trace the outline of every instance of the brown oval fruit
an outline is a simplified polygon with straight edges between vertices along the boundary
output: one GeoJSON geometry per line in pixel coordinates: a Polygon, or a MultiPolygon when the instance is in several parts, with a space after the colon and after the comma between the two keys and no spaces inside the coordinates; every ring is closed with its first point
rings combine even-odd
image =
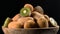
{"type": "Polygon", "coordinates": [[[43,18],[45,16],[40,13],[35,11],[33,12],[32,13],[32,17],[36,19],[38,19],[42,17],[43,18]]]}
{"type": "Polygon", "coordinates": [[[44,14],[44,11],[41,6],[36,6],[35,9],[36,11],[42,14],[44,14]]]}
{"type": "Polygon", "coordinates": [[[47,27],[48,27],[48,20],[43,16],[45,15],[41,14],[40,13],[35,11],[35,12],[32,13],[32,15],[35,20],[37,20],[37,22],[40,28],[47,27]]]}
{"type": "Polygon", "coordinates": [[[48,15],[44,15],[44,16],[49,22],[49,16],[48,15]]]}
{"type": "Polygon", "coordinates": [[[14,21],[16,21],[21,17],[20,14],[16,14],[12,19],[14,21]]]}
{"type": "Polygon", "coordinates": [[[35,26],[35,22],[33,20],[29,20],[25,22],[27,23],[24,24],[24,29],[30,28],[34,28],[35,26]]]}
{"type": "Polygon", "coordinates": [[[18,22],[23,26],[25,25],[23,24],[27,22],[25,21],[32,20],[34,19],[31,17],[22,17],[20,18],[19,18],[17,22],[18,22]]]}
{"type": "Polygon", "coordinates": [[[11,22],[8,24],[8,28],[12,29],[10,28],[12,28],[16,29],[14,28],[21,28],[22,27],[21,24],[15,21],[16,22],[11,22]]]}
{"type": "Polygon", "coordinates": [[[31,9],[31,11],[33,11],[33,6],[30,4],[26,4],[23,6],[31,9]]]}
{"type": "Polygon", "coordinates": [[[41,18],[37,20],[37,22],[40,28],[45,28],[49,26],[48,23],[48,22],[45,18],[41,18]]]}

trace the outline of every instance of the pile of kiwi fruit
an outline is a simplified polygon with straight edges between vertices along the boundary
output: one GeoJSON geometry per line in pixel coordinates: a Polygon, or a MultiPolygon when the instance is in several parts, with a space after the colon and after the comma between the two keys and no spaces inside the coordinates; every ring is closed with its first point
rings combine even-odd
{"type": "Polygon", "coordinates": [[[44,14],[44,11],[41,6],[38,6],[34,7],[30,4],[25,4],[23,8],[19,10],[21,11],[12,18],[7,17],[3,25],[3,27],[10,28],[11,29],[12,28],[16,29],[14,28],[25,28],[23,29],[32,28],[45,28],[54,27],[58,26],[58,25],[54,18],[47,16],[49,15],[44,14]]]}

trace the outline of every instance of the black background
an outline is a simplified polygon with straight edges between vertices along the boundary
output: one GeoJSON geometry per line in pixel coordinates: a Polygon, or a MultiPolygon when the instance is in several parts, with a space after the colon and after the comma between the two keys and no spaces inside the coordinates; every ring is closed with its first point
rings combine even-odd
{"type": "MultiPolygon", "coordinates": [[[[18,13],[20,9],[24,6],[24,4],[28,3],[33,5],[34,7],[38,5],[42,6],[42,8],[43,8],[45,13],[51,17],[52,17],[57,21],[59,26],[60,26],[60,1],[58,0],[1,0],[0,3],[1,3],[0,6],[0,34],[3,34],[3,32],[1,28],[1,25],[2,27],[4,20],[7,18],[5,17],[10,17],[11,18],[16,14],[18,13]]],[[[58,34],[60,33],[60,32],[59,30],[58,34]]]]}

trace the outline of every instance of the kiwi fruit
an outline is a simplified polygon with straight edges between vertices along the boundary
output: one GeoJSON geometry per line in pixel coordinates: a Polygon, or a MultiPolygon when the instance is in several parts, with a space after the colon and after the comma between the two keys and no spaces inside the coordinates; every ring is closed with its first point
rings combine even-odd
{"type": "Polygon", "coordinates": [[[54,18],[50,17],[50,21],[51,25],[55,26],[59,26],[58,25],[54,18]]]}
{"type": "Polygon", "coordinates": [[[11,18],[7,17],[4,23],[3,27],[7,27],[10,22],[12,21],[11,18]]]}
{"type": "Polygon", "coordinates": [[[24,17],[30,16],[31,15],[31,11],[30,8],[22,8],[20,11],[20,15],[24,17]]]}
{"type": "Polygon", "coordinates": [[[25,23],[29,20],[33,20],[33,18],[31,17],[22,17],[18,19],[17,22],[19,22],[23,27],[24,23],[25,23]]]}
{"type": "Polygon", "coordinates": [[[42,14],[44,14],[44,11],[41,6],[36,6],[35,9],[36,11],[42,14]]]}
{"type": "Polygon", "coordinates": [[[43,19],[44,15],[38,12],[34,11],[33,13],[32,11],[32,17],[36,19],[38,19],[42,17],[43,19]]]}
{"type": "Polygon", "coordinates": [[[44,18],[39,18],[37,21],[38,24],[40,28],[46,28],[50,25],[48,25],[48,21],[44,18]]]}
{"type": "Polygon", "coordinates": [[[30,8],[31,11],[33,11],[33,6],[30,4],[25,4],[24,7],[26,8],[30,8]]]}
{"type": "Polygon", "coordinates": [[[20,28],[24,27],[22,26],[21,25],[19,22],[15,21],[16,22],[13,21],[9,23],[8,26],[9,29],[14,28],[15,29],[20,28]]]}
{"type": "Polygon", "coordinates": [[[34,28],[35,26],[35,22],[32,20],[28,20],[24,25],[24,29],[30,28],[34,28]]]}
{"type": "Polygon", "coordinates": [[[21,17],[20,14],[16,14],[12,19],[14,21],[16,21],[21,17]]]}
{"type": "Polygon", "coordinates": [[[48,15],[44,15],[44,16],[49,22],[49,16],[48,15]]]}

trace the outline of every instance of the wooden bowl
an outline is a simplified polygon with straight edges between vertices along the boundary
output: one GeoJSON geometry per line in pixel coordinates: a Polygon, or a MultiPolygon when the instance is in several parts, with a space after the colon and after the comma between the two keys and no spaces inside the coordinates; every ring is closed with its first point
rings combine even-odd
{"type": "Polygon", "coordinates": [[[3,27],[2,28],[2,29],[4,33],[5,34],[57,34],[58,30],[59,30],[59,26],[55,27],[51,27],[47,28],[35,28],[23,29],[24,28],[18,29],[10,29],[3,27]]]}

